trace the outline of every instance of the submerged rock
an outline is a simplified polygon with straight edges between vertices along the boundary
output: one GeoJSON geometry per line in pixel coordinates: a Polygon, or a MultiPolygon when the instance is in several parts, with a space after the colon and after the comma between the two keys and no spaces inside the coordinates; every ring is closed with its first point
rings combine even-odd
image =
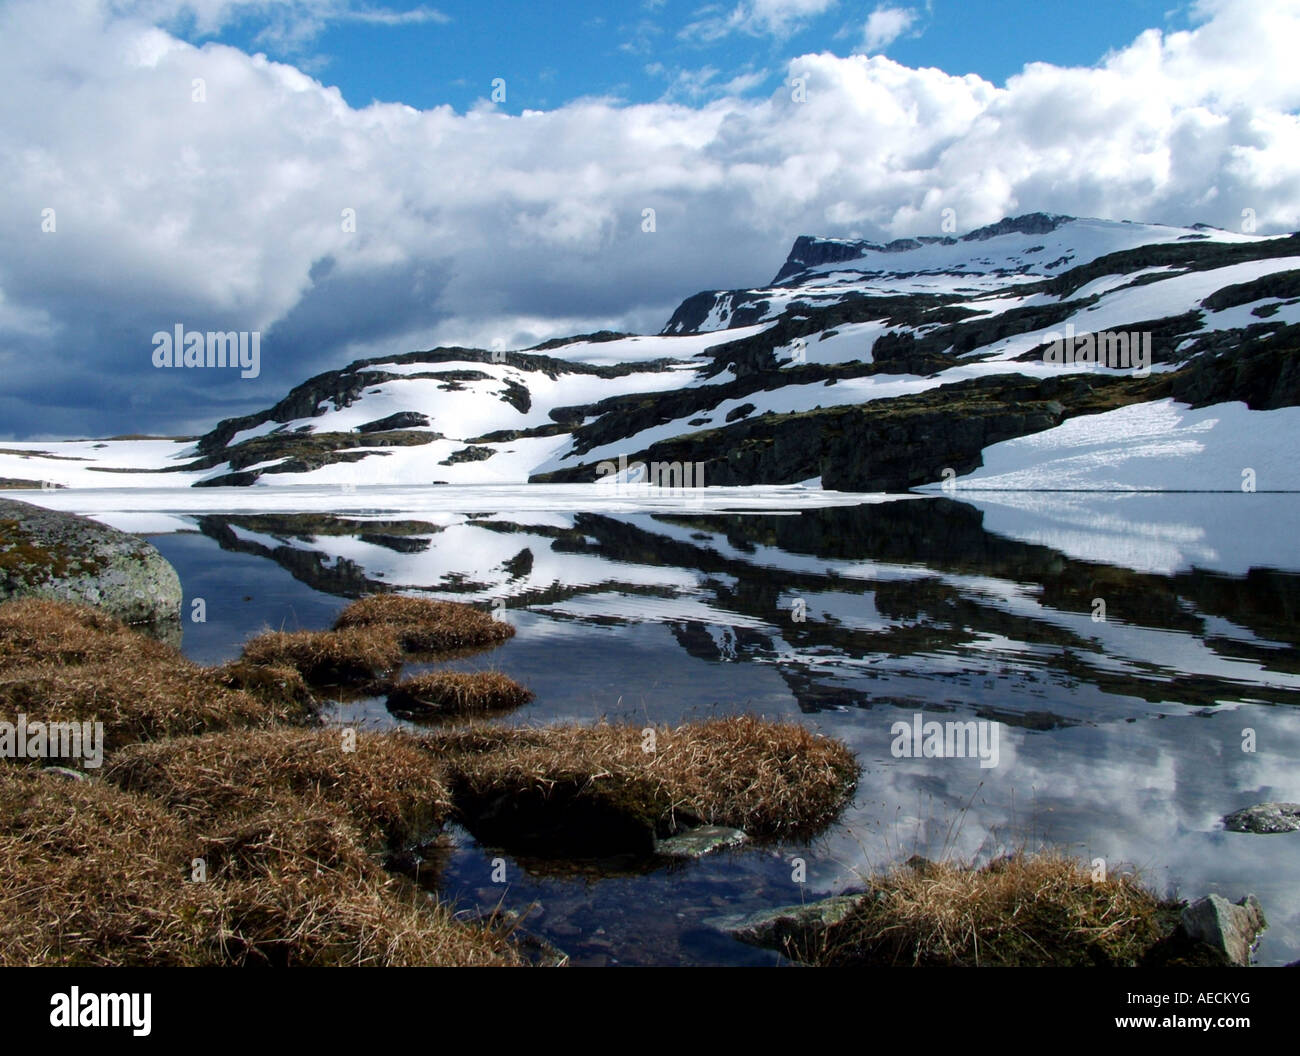
{"type": "Polygon", "coordinates": [[[804,959],[809,952],[820,949],[825,943],[830,930],[843,923],[860,904],[864,895],[835,896],[803,904],[786,906],[745,915],[714,918],[706,922],[745,943],[779,951],[797,959],[804,959]]]}
{"type": "Polygon", "coordinates": [[[152,546],[144,540],[80,516],[50,510],[14,500],[0,499],[0,602],[11,598],[34,597],[85,603],[102,609],[125,622],[159,624],[179,621],[183,590],[174,567],[152,546]]]}
{"type": "Polygon", "coordinates": [[[1236,832],[1263,834],[1273,834],[1300,830],[1300,803],[1267,802],[1242,809],[1225,816],[1223,820],[1226,829],[1236,832]]]}
{"type": "Polygon", "coordinates": [[[655,853],[662,857],[685,859],[697,859],[724,848],[738,846],[748,841],[749,837],[743,830],[718,825],[704,825],[687,830],[657,842],[655,846],[655,853]]]}
{"type": "Polygon", "coordinates": [[[1183,911],[1179,926],[1179,933],[1195,943],[1201,943],[1222,954],[1229,964],[1248,967],[1252,948],[1259,933],[1268,927],[1259,901],[1252,893],[1234,905],[1221,895],[1211,894],[1188,905],[1183,911]]]}

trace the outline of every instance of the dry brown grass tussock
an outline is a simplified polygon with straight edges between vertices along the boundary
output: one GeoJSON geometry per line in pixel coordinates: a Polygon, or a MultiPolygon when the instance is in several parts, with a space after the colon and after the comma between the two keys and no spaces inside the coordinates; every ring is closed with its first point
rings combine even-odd
{"type": "Polygon", "coordinates": [[[325,803],[342,811],[357,828],[367,849],[376,853],[429,836],[441,825],[452,807],[440,765],[409,737],[397,731],[381,733],[323,729],[279,728],[266,730],[226,732],[136,746],[119,753],[106,770],[105,779],[121,788],[153,797],[200,832],[208,820],[249,814],[282,803],[288,794],[304,804],[325,803]],[[356,750],[344,750],[353,736],[356,750]]]}
{"type": "Polygon", "coordinates": [[[377,626],[328,631],[268,631],[249,640],[243,647],[242,659],[250,665],[293,668],[310,684],[323,685],[357,683],[375,678],[393,670],[401,664],[401,650],[394,634],[387,628],[377,626]]]}
{"type": "Polygon", "coordinates": [[[500,672],[480,672],[470,673],[438,671],[408,677],[395,684],[388,693],[387,702],[390,709],[420,717],[426,716],[441,717],[477,715],[516,709],[534,698],[532,692],[500,672]]]}
{"type": "Polygon", "coordinates": [[[115,618],[93,607],[70,602],[27,598],[0,602],[0,666],[22,666],[46,663],[73,665],[125,660],[162,661],[179,657],[178,651],[158,640],[137,632],[115,618]]]}
{"type": "Polygon", "coordinates": [[[654,728],[653,751],[644,751],[648,739],[642,726],[605,724],[534,729],[476,726],[421,738],[444,761],[457,794],[471,799],[506,795],[597,799],[615,811],[645,820],[662,834],[673,831],[679,819],[734,826],[760,838],[809,835],[823,829],[843,807],[855,787],[858,769],[853,753],[842,743],[817,735],[799,724],[768,721],[751,716],[737,716],[678,726],[654,728]]]}
{"type": "Polygon", "coordinates": [[[340,613],[334,625],[336,629],[385,627],[395,632],[403,649],[418,653],[440,653],[471,648],[483,648],[501,643],[514,635],[514,627],[507,622],[494,619],[490,614],[463,603],[440,601],[395,594],[378,594],[353,602],[340,613]]]}
{"type": "Polygon", "coordinates": [[[449,910],[387,873],[365,852],[352,818],[340,807],[287,794],[196,831],[160,803],[100,780],[71,781],[34,768],[0,766],[0,965],[478,965],[519,963],[519,956],[500,931],[456,921],[449,910]],[[193,858],[204,858],[209,872],[203,882],[192,880],[193,858]]]}
{"type": "Polygon", "coordinates": [[[104,722],[105,749],[110,752],[126,744],[231,727],[262,727],[303,718],[308,704],[298,696],[268,692],[255,696],[232,687],[218,673],[189,661],[175,648],[136,632],[114,619],[86,606],[60,602],[20,600],[0,604],[0,718],[13,722],[20,713],[33,722],[104,722]]]}
{"type": "Polygon", "coordinates": [[[815,963],[943,966],[1134,965],[1169,929],[1178,914],[1130,873],[1111,873],[1105,880],[1094,881],[1088,867],[1061,852],[1011,854],[977,869],[957,863],[927,863],[922,867],[899,866],[882,875],[870,878],[868,892],[852,915],[832,930],[823,949],[806,952],[815,963]]]}

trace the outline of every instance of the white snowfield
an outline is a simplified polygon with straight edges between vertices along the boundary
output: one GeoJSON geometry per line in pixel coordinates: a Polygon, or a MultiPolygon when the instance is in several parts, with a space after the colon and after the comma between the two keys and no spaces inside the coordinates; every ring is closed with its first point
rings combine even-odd
{"type": "Polygon", "coordinates": [[[1294,455],[1300,436],[1300,406],[1254,412],[1238,401],[1195,409],[1168,399],[1070,419],[1055,428],[986,447],[983,468],[954,479],[946,489],[942,481],[925,486],[921,491],[1220,491],[1225,492],[1300,491],[1300,462],[1294,455]]]}
{"type": "MultiPolygon", "coordinates": [[[[534,475],[633,456],[657,443],[769,414],[789,414],[909,396],[968,379],[1013,374],[1038,379],[1061,373],[1129,371],[1086,363],[1054,364],[1018,359],[1065,333],[1135,332],[1135,325],[1201,310],[1200,329],[1177,339],[1180,347],[1204,333],[1265,323],[1300,324],[1300,298],[1269,297],[1212,313],[1200,303],[1219,289],[1300,268],[1300,255],[1251,261],[1196,272],[1161,266],[1099,276],[1063,298],[1043,291],[1018,295],[1015,288],[1119,250],[1189,239],[1222,243],[1260,242],[1260,235],[1075,218],[1042,235],[1018,233],[889,252],[866,250],[861,257],[806,270],[782,286],[756,291],[771,302],[762,322],[731,330],[717,307],[700,332],[575,341],[529,354],[554,361],[544,369],[480,359],[371,363],[346,369],[391,375],[364,389],[350,405],[318,404],[317,414],[285,422],[266,421],[236,433],[228,446],[273,433],[351,433],[400,412],[417,412],[430,423],[413,431],[439,434],[429,443],[407,446],[359,446],[360,461],[338,461],[307,472],[265,472],[253,488],[298,488],[521,485],[534,475]],[[710,391],[736,380],[735,372],[709,350],[763,333],[779,314],[861,293],[895,295],[926,291],[962,295],[962,306],[991,317],[1009,310],[1098,297],[1054,325],[993,340],[967,352],[930,377],[882,372],[815,382],[793,382],[735,397],[710,391]],[[683,390],[700,392],[705,409],[665,415],[645,427],[580,453],[570,430],[551,432],[562,408],[587,407],[613,397],[654,398],[683,390]],[[613,378],[580,371],[583,365],[628,370],[613,378]],[[550,435],[483,439],[543,427],[550,435]]],[[[1243,469],[1254,468],[1259,490],[1297,488],[1300,478],[1287,455],[1300,441],[1297,411],[1252,412],[1239,405],[1189,411],[1159,404],[1070,420],[1058,429],[987,450],[984,469],[957,482],[961,488],[1238,490],[1243,469]]],[[[233,472],[230,463],[186,470],[198,453],[194,442],[156,439],[59,442],[0,441],[0,477],[71,489],[183,489],[233,472]]],[[[900,329],[883,318],[843,324],[788,341],[775,351],[786,371],[798,364],[872,364],[874,342],[900,329]]],[[[274,453],[249,469],[273,470],[287,459],[274,453]]],[[[1173,369],[1155,362],[1152,373],[1173,369]]],[[[922,337],[933,324],[912,331],[922,337]]]]}

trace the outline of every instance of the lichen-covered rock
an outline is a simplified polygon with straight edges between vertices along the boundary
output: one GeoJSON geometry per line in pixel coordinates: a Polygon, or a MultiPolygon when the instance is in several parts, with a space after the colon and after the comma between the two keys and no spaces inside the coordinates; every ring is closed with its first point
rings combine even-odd
{"type": "Polygon", "coordinates": [[[1273,834],[1300,830],[1300,803],[1267,802],[1242,809],[1225,816],[1224,820],[1225,828],[1234,832],[1265,834],[1273,834]]]}
{"type": "Polygon", "coordinates": [[[179,620],[183,591],[176,571],[154,547],[140,538],[76,515],[49,510],[14,500],[0,499],[0,601],[24,596],[86,603],[100,608],[126,622],[163,624],[179,620]]]}
{"type": "Polygon", "coordinates": [[[844,922],[862,902],[863,894],[834,896],[811,902],[765,910],[748,915],[720,917],[706,922],[742,942],[798,956],[822,948],[832,928],[844,922]]]}

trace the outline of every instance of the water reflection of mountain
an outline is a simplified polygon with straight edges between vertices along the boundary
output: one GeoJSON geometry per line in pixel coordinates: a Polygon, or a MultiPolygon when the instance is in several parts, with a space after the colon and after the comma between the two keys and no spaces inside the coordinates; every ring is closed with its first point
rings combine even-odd
{"type": "Polygon", "coordinates": [[[681,649],[702,660],[775,663],[804,711],[850,706],[940,707],[971,703],[979,714],[1036,730],[1131,713],[1143,702],[1208,706],[1227,701],[1297,703],[1300,686],[1300,572],[1253,567],[1244,577],[1190,568],[1167,575],[1070,557],[1056,548],[987,531],[978,507],[938,498],[766,514],[473,514],[427,521],[310,515],[201,516],[198,526],[224,548],[270,558],[316,590],[350,597],[383,589],[426,589],[483,603],[498,599],[563,620],[603,623],[653,620],[668,625],[681,649]],[[1106,620],[1094,620],[1095,598],[1105,601],[1106,620]],[[807,618],[794,618],[801,601],[807,618]]]}

